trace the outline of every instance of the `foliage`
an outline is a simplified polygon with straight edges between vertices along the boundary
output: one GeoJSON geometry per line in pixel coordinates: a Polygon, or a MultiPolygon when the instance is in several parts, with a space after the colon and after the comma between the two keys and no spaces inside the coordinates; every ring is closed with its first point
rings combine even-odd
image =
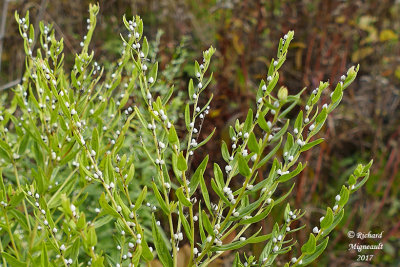
{"type": "MultiPolygon", "coordinates": [[[[273,208],[286,200],[294,186],[292,179],[302,171],[306,164],[299,161],[299,155],[324,141],[312,138],[322,129],[328,116],[341,102],[344,90],[356,79],[358,67],[350,68],[331,93],[331,100],[319,107],[322,92],[330,86],[322,81],[309,97],[292,124],[286,115],[299,105],[303,91],[291,96],[285,86],[276,90],[280,70],[295,32],[290,31],[280,40],[276,58],[271,61],[266,79],[261,81],[256,93],[256,110],[249,109],[245,121],[237,121],[229,129],[231,149],[223,142],[220,150],[226,166],[213,163],[214,177],[207,180],[205,173],[209,158],[207,154],[194,171],[190,170],[192,155],[212,138],[214,131],[200,141],[200,132],[210,109],[212,94],[203,106],[199,101],[214,76],[206,74],[215,50],[212,46],[203,53],[203,61],[194,63],[195,77],[188,84],[188,101],[173,97],[174,91],[168,80],[174,77],[159,70],[157,62],[148,59],[151,48],[143,32],[143,20],[137,16],[123,21],[129,33],[121,36],[124,45],[122,55],[112,66],[113,71],[103,76],[104,70],[97,62],[93,62],[93,52],[89,54],[89,45],[96,26],[97,5],[91,5],[86,34],[81,43],[82,50],[75,58],[75,63],[71,71],[63,70],[63,40],[56,40],[52,26],[40,24],[40,49],[33,51],[34,28],[29,22],[29,13],[23,19],[16,15],[26,54],[26,73],[24,83],[16,88],[11,103],[1,112],[1,135],[0,147],[2,170],[0,189],[1,205],[1,231],[6,237],[0,243],[3,263],[18,266],[60,264],[77,266],[84,261],[93,266],[122,265],[135,266],[149,262],[156,256],[164,266],[176,266],[180,245],[187,242],[190,246],[189,266],[206,266],[226,251],[236,251],[248,244],[267,241],[261,255],[243,256],[236,254],[234,266],[266,266],[274,263],[278,255],[288,253],[298,242],[286,238],[306,226],[292,227],[306,212],[287,205],[269,233],[264,235],[250,227],[268,216],[273,208]],[[277,186],[287,182],[293,185],[287,192],[278,195],[277,186]],[[109,245],[111,230],[117,245],[115,250],[109,245]],[[216,204],[211,201],[209,189],[219,196],[216,204]],[[226,238],[234,231],[234,239],[226,243],[226,238]],[[232,185],[233,179],[242,183],[238,188],[232,185]],[[178,112],[181,105],[185,107],[182,115],[178,112]],[[258,175],[264,178],[259,182],[255,180],[258,175]],[[179,124],[182,116],[184,127],[179,124]],[[283,148],[283,156],[277,152],[283,148]],[[206,185],[211,180],[211,188],[206,185]]],[[[366,165],[358,165],[336,197],[332,208],[328,207],[326,213],[301,247],[297,258],[293,257],[285,266],[304,266],[315,260],[326,248],[329,234],[343,218],[345,206],[351,194],[360,188],[368,179],[372,161],[366,165]]]]}

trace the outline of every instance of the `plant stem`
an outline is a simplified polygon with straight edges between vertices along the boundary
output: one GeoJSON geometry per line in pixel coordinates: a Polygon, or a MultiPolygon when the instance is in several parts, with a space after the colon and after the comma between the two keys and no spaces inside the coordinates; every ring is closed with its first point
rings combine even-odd
{"type": "Polygon", "coordinates": [[[11,231],[11,227],[9,222],[7,214],[6,209],[3,210],[4,213],[4,217],[6,221],[7,228],[10,238],[10,240],[12,244],[12,246],[15,252],[15,254],[18,260],[20,259],[20,256],[17,249],[13,235],[11,231]]]}

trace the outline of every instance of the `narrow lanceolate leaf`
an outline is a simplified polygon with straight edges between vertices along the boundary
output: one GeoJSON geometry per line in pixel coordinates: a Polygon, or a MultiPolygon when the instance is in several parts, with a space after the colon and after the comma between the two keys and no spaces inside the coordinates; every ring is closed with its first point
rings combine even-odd
{"type": "Polygon", "coordinates": [[[146,196],[147,192],[147,187],[145,186],[142,191],[138,198],[137,199],[135,203],[135,206],[133,210],[135,211],[137,210],[141,207],[142,203],[146,196]]]}
{"type": "Polygon", "coordinates": [[[219,246],[215,246],[210,250],[213,251],[220,251],[235,250],[240,248],[248,244],[253,243],[259,243],[263,242],[271,237],[271,234],[259,236],[258,235],[261,230],[261,229],[258,231],[250,237],[246,239],[243,241],[235,241],[231,243],[219,246]]]}
{"type": "Polygon", "coordinates": [[[152,77],[155,82],[157,78],[158,66],[158,62],[154,62],[156,63],[152,66],[152,68],[149,73],[149,79],[151,76],[151,79],[152,77]]]}
{"type": "Polygon", "coordinates": [[[104,192],[103,192],[99,200],[99,203],[102,208],[103,209],[105,213],[111,215],[116,218],[120,218],[120,216],[117,211],[110,206],[107,202],[105,198],[104,192]]]}
{"type": "Polygon", "coordinates": [[[162,197],[155,183],[153,181],[152,184],[153,191],[160,206],[160,207],[167,216],[169,213],[169,209],[166,203],[162,197]]]}
{"type": "Polygon", "coordinates": [[[300,132],[301,126],[302,128],[303,118],[303,111],[300,111],[296,119],[294,127],[296,129],[300,132]]]}
{"type": "Polygon", "coordinates": [[[333,222],[333,212],[331,208],[329,207],[328,206],[327,211],[324,217],[324,218],[321,222],[320,224],[321,228],[321,230],[327,229],[333,222]]]}
{"type": "Polygon", "coordinates": [[[324,141],[324,138],[320,138],[318,139],[313,141],[306,144],[302,147],[301,146],[300,152],[303,152],[308,150],[324,141]]]}
{"type": "Polygon", "coordinates": [[[306,166],[306,164],[302,165],[302,163],[300,162],[294,171],[291,172],[287,174],[282,175],[278,180],[280,182],[285,182],[291,179],[299,174],[306,166]]]}
{"type": "Polygon", "coordinates": [[[28,265],[26,263],[21,261],[17,259],[13,256],[5,252],[2,252],[1,254],[3,258],[7,261],[6,262],[10,264],[10,266],[15,267],[24,267],[28,265]]]}
{"type": "Polygon", "coordinates": [[[253,113],[252,109],[249,109],[244,125],[243,130],[246,134],[247,133],[250,131],[251,126],[253,122],[253,113]]]}
{"type": "Polygon", "coordinates": [[[280,141],[266,156],[257,164],[256,169],[260,168],[261,167],[268,162],[268,160],[272,158],[272,156],[274,156],[279,148],[280,148],[282,141],[282,139],[280,139],[280,141]]]}
{"type": "Polygon", "coordinates": [[[180,202],[179,204],[179,217],[181,221],[187,237],[189,239],[190,243],[193,243],[192,235],[190,226],[183,212],[182,204],[180,202]]]}
{"type": "Polygon", "coordinates": [[[240,174],[241,174],[246,177],[250,175],[251,173],[250,169],[246,161],[242,155],[240,154],[238,158],[239,170],[240,174]]]}
{"type": "Polygon", "coordinates": [[[229,206],[230,204],[229,200],[226,197],[222,191],[217,185],[215,182],[215,179],[212,179],[211,181],[211,185],[215,193],[217,193],[217,194],[221,199],[222,200],[229,206]]]}
{"type": "Polygon", "coordinates": [[[171,256],[167,248],[167,246],[158,229],[158,227],[153,213],[152,218],[152,233],[155,247],[159,258],[163,265],[163,266],[172,267],[173,265],[173,261],[171,256]]]}
{"type": "Polygon", "coordinates": [[[188,131],[190,130],[190,108],[189,104],[186,104],[185,109],[185,124],[188,131]]]}
{"type": "MultiPolygon", "coordinates": [[[[205,232],[203,226],[202,212],[199,212],[199,221],[198,226],[199,224],[199,229],[200,237],[202,242],[205,242],[206,238],[205,232]]],[[[201,200],[199,203],[199,209],[197,210],[201,211],[202,210],[201,207],[201,200]]]]}
{"type": "Polygon", "coordinates": [[[200,182],[200,186],[203,198],[206,205],[206,206],[210,212],[212,211],[211,206],[209,195],[207,188],[207,187],[204,180],[204,176],[201,176],[200,182]]]}
{"type": "Polygon", "coordinates": [[[291,187],[284,195],[279,198],[275,200],[274,205],[274,206],[279,204],[280,203],[288,197],[292,191],[295,185],[295,183],[293,183],[291,187]]]}
{"type": "Polygon", "coordinates": [[[349,193],[350,195],[349,191],[346,186],[343,185],[340,193],[340,199],[338,203],[339,206],[343,207],[347,202],[349,198],[349,193]]]}
{"type": "Polygon", "coordinates": [[[227,162],[229,162],[229,153],[228,148],[224,140],[223,142],[222,140],[221,151],[223,159],[227,162]]]}
{"type": "Polygon", "coordinates": [[[261,213],[260,213],[256,215],[252,216],[251,217],[251,218],[242,220],[238,223],[241,225],[243,225],[252,224],[258,222],[265,218],[267,216],[268,216],[272,209],[274,205],[273,200],[272,201],[261,213]]]}
{"type": "Polygon", "coordinates": [[[222,189],[223,188],[225,184],[222,170],[221,169],[217,163],[214,163],[214,173],[215,179],[218,185],[218,187],[222,189]]]}
{"type": "Polygon", "coordinates": [[[249,137],[248,144],[248,146],[251,152],[259,153],[259,148],[257,140],[254,133],[252,131],[249,137]]]}
{"type": "Polygon", "coordinates": [[[335,103],[341,98],[343,89],[342,88],[341,84],[339,83],[338,83],[333,93],[332,94],[332,98],[331,96],[332,102],[333,103],[335,103]]]}
{"type": "Polygon", "coordinates": [[[146,37],[144,37],[142,44],[142,52],[144,53],[144,57],[147,57],[149,51],[149,47],[148,42],[146,37]]]}
{"type": "Polygon", "coordinates": [[[183,152],[181,152],[178,157],[177,162],[177,167],[179,171],[183,171],[182,172],[187,170],[187,165],[185,157],[183,156],[183,152]]]}
{"type": "Polygon", "coordinates": [[[322,237],[324,237],[328,235],[340,222],[342,219],[344,215],[344,209],[341,209],[339,213],[335,215],[332,223],[327,229],[323,231],[322,237]]]}
{"type": "Polygon", "coordinates": [[[302,260],[302,266],[305,266],[309,264],[319,257],[322,254],[326,247],[328,243],[329,239],[329,237],[326,237],[321,243],[317,245],[315,250],[312,254],[308,255],[305,256],[302,260]]]}
{"type": "Polygon", "coordinates": [[[177,134],[177,133],[174,126],[172,125],[170,129],[169,130],[168,135],[168,139],[169,143],[174,144],[179,144],[179,140],[177,134]]]}
{"type": "Polygon", "coordinates": [[[207,215],[203,209],[202,214],[202,222],[204,227],[210,236],[214,236],[214,234],[212,226],[210,221],[207,215]]]}
{"type": "Polygon", "coordinates": [[[302,253],[308,255],[314,253],[314,252],[316,249],[316,240],[314,234],[310,233],[309,239],[308,240],[301,248],[302,253]]]}
{"type": "Polygon", "coordinates": [[[45,267],[49,266],[49,260],[47,252],[47,247],[45,242],[43,242],[42,245],[41,262],[41,266],[45,267]]]}
{"type": "Polygon", "coordinates": [[[195,192],[196,191],[201,179],[204,179],[204,172],[206,168],[208,161],[209,156],[207,155],[203,160],[196,170],[194,174],[193,174],[189,184],[190,194],[189,194],[190,196],[194,194],[195,192]]]}
{"type": "Polygon", "coordinates": [[[192,206],[192,204],[189,199],[187,199],[183,192],[183,188],[181,187],[176,190],[176,195],[181,203],[186,206],[188,207],[192,206]]]}
{"type": "Polygon", "coordinates": [[[193,100],[193,96],[195,92],[194,90],[193,79],[190,79],[188,89],[188,93],[191,100],[193,100]]]}
{"type": "Polygon", "coordinates": [[[201,142],[196,146],[196,149],[202,146],[208,142],[214,134],[216,129],[215,127],[212,132],[201,142]]]}
{"type": "Polygon", "coordinates": [[[94,150],[98,155],[99,149],[99,135],[97,129],[98,128],[94,128],[92,135],[91,146],[92,146],[92,150],[94,150]]]}

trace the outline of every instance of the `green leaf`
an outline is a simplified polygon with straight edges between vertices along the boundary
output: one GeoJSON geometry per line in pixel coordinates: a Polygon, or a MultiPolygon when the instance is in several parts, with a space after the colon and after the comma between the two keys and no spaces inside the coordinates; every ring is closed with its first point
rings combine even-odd
{"type": "Polygon", "coordinates": [[[283,175],[279,177],[278,181],[281,182],[285,182],[291,179],[300,173],[306,166],[306,164],[305,163],[303,167],[301,161],[297,166],[295,170],[286,174],[283,175]]]}
{"type": "Polygon", "coordinates": [[[338,203],[339,206],[343,207],[347,202],[349,198],[349,193],[350,195],[349,191],[346,186],[343,185],[340,193],[340,199],[338,203]]]}
{"type": "Polygon", "coordinates": [[[302,126],[303,120],[303,111],[301,110],[298,115],[295,122],[294,128],[298,130],[300,132],[302,126]]]}
{"type": "MultiPolygon", "coordinates": [[[[272,91],[275,87],[279,79],[279,74],[280,73],[276,72],[273,77],[272,81],[270,82],[269,83],[267,87],[267,91],[266,91],[268,94],[272,92],[272,91]]],[[[269,71],[268,76],[272,75],[273,68],[273,64],[274,60],[272,60],[269,71]],[[271,74],[270,72],[271,70],[271,74]]]]}
{"type": "Polygon", "coordinates": [[[301,146],[300,152],[302,152],[306,151],[319,144],[323,142],[324,140],[324,138],[320,138],[318,139],[313,141],[306,144],[302,147],[301,146]]]}
{"type": "Polygon", "coordinates": [[[111,215],[116,218],[120,218],[120,217],[119,213],[110,206],[107,202],[105,198],[105,196],[104,191],[101,195],[100,200],[99,198],[99,203],[102,208],[105,212],[107,214],[111,215]]]}
{"type": "Polygon", "coordinates": [[[144,37],[142,44],[142,49],[141,49],[144,54],[145,59],[146,58],[148,54],[149,50],[149,47],[148,42],[146,37],[144,37]]]}
{"type": "Polygon", "coordinates": [[[181,221],[187,237],[189,239],[190,243],[193,243],[192,235],[191,233],[191,229],[189,224],[185,216],[184,217],[183,209],[181,203],[179,203],[179,217],[181,221]]]}
{"type": "Polygon", "coordinates": [[[27,134],[26,136],[25,134],[21,140],[18,150],[18,154],[24,154],[25,151],[28,144],[28,142],[30,137],[31,136],[27,134]]]}
{"type": "Polygon", "coordinates": [[[318,245],[317,246],[315,250],[311,255],[307,255],[302,259],[302,263],[301,266],[305,266],[309,264],[314,261],[314,260],[320,256],[325,249],[328,243],[329,239],[329,237],[327,237],[318,245]]]}
{"type": "Polygon", "coordinates": [[[31,169],[32,173],[33,176],[36,183],[37,190],[39,194],[43,194],[45,189],[48,189],[45,186],[45,181],[43,173],[43,170],[42,172],[40,168],[37,173],[34,169],[31,169]]]}
{"type": "Polygon", "coordinates": [[[219,188],[223,188],[225,184],[222,170],[221,169],[217,163],[214,163],[214,175],[219,188]]]}
{"type": "Polygon", "coordinates": [[[135,211],[139,209],[141,207],[142,203],[146,196],[147,192],[147,188],[145,185],[141,193],[137,199],[135,203],[135,206],[133,210],[135,211]]]}
{"type": "Polygon", "coordinates": [[[175,128],[173,124],[169,130],[168,135],[168,140],[170,144],[179,144],[179,140],[175,128]]]}
{"type": "Polygon", "coordinates": [[[215,127],[212,132],[201,142],[196,146],[196,149],[202,146],[208,142],[214,134],[216,129],[215,127]]]}
{"type": "Polygon", "coordinates": [[[217,185],[214,178],[213,180],[212,178],[211,183],[212,189],[213,189],[216,194],[217,192],[217,194],[220,198],[221,199],[229,206],[230,206],[230,202],[229,201],[226,197],[222,191],[217,185]]]}
{"type": "Polygon", "coordinates": [[[242,220],[238,223],[241,225],[243,225],[252,224],[260,221],[263,219],[268,216],[274,206],[274,203],[272,199],[272,202],[267,207],[266,209],[259,214],[254,216],[251,216],[251,218],[242,220]]]}
{"type": "Polygon", "coordinates": [[[240,153],[238,157],[239,170],[240,174],[241,174],[246,177],[250,175],[251,173],[251,171],[246,161],[242,155],[240,153]]]}
{"type": "MultiPolygon", "coordinates": [[[[25,216],[22,212],[15,208],[11,208],[10,210],[9,208],[7,212],[9,213],[17,220],[20,225],[24,230],[29,231],[29,226],[28,228],[27,220],[25,216]]],[[[0,191],[1,193],[1,189],[0,191]]]]}
{"type": "Polygon", "coordinates": [[[199,210],[198,208],[199,212],[199,220],[198,225],[199,223],[199,229],[200,237],[202,242],[205,242],[206,238],[203,226],[202,212],[200,211],[202,211],[201,206],[201,201],[199,201],[199,210]]]}
{"type": "Polygon", "coordinates": [[[188,198],[187,199],[183,192],[183,187],[179,187],[176,191],[176,195],[181,203],[186,206],[189,207],[193,206],[192,205],[192,204],[188,198]]]}
{"type": "Polygon", "coordinates": [[[266,164],[269,159],[276,154],[276,153],[280,147],[282,142],[282,139],[280,139],[280,141],[266,156],[257,164],[256,169],[260,168],[261,167],[265,164],[266,164]]]}
{"type": "Polygon", "coordinates": [[[332,102],[333,103],[337,102],[341,97],[342,95],[342,87],[340,83],[338,83],[333,93],[332,94],[332,98],[331,96],[332,102]]]}
{"type": "Polygon", "coordinates": [[[248,112],[243,128],[244,133],[248,133],[251,129],[251,127],[253,123],[253,113],[252,109],[249,109],[248,112]]]}
{"type": "Polygon", "coordinates": [[[179,171],[183,171],[182,172],[187,170],[187,165],[185,157],[183,156],[183,152],[181,152],[178,157],[177,162],[177,167],[179,171]]]}
{"type": "MultiPolygon", "coordinates": [[[[147,262],[151,261],[154,257],[152,252],[148,246],[146,239],[142,239],[142,245],[141,243],[142,251],[142,258],[147,262]]],[[[140,231],[141,234],[144,234],[142,233],[144,232],[140,231]]]]}
{"type": "Polygon", "coordinates": [[[320,226],[321,224],[321,230],[327,229],[333,222],[333,213],[331,208],[329,207],[328,206],[327,211],[324,217],[325,218],[321,221],[320,226]]]}
{"type": "Polygon", "coordinates": [[[164,240],[159,232],[158,227],[155,220],[154,213],[152,216],[152,233],[155,247],[159,258],[163,265],[169,267],[173,267],[173,261],[171,256],[168,250],[164,240]]]}
{"type": "Polygon", "coordinates": [[[324,123],[325,119],[326,121],[327,115],[327,109],[325,108],[323,108],[321,112],[320,112],[316,118],[316,121],[317,125],[321,123],[324,123]]]}
{"type": "Polygon", "coordinates": [[[342,219],[344,215],[344,209],[341,209],[339,213],[336,215],[334,217],[333,223],[325,230],[323,232],[322,237],[324,237],[328,235],[340,222],[342,219]]]}
{"type": "Polygon", "coordinates": [[[195,62],[195,74],[200,73],[201,75],[201,72],[199,64],[197,60],[195,62]]]}
{"type": "Polygon", "coordinates": [[[132,264],[133,262],[134,266],[138,266],[138,264],[140,260],[140,258],[142,254],[142,246],[138,246],[136,250],[134,251],[132,259],[132,264]]]}
{"type": "Polygon", "coordinates": [[[160,206],[164,213],[167,215],[169,214],[169,209],[166,203],[162,197],[158,189],[156,184],[153,181],[152,183],[153,191],[160,206]]]}
{"type": "Polygon", "coordinates": [[[212,211],[211,206],[211,205],[208,192],[207,187],[204,180],[204,176],[202,175],[200,180],[200,184],[201,192],[203,196],[203,198],[207,207],[210,212],[212,211]]]}
{"type": "Polygon", "coordinates": [[[284,126],[276,133],[271,141],[271,143],[275,142],[280,139],[283,134],[287,132],[287,129],[289,125],[290,120],[287,120],[284,126]]]}
{"type": "Polygon", "coordinates": [[[249,149],[251,149],[249,150],[258,154],[259,153],[259,149],[260,149],[258,145],[258,143],[254,133],[252,131],[249,136],[248,145],[249,149]]]}
{"type": "Polygon", "coordinates": [[[355,192],[356,191],[364,185],[367,181],[369,177],[369,171],[368,171],[364,178],[357,184],[356,184],[352,190],[352,192],[355,192]]]}
{"type": "Polygon", "coordinates": [[[314,234],[310,233],[309,239],[308,240],[301,248],[302,253],[306,255],[313,254],[316,249],[316,240],[314,234]]]}
{"type": "Polygon", "coordinates": [[[14,207],[18,205],[22,200],[23,198],[24,200],[25,194],[23,192],[19,192],[21,193],[16,194],[11,198],[10,203],[9,202],[10,207],[14,207]]]}
{"type": "Polygon", "coordinates": [[[157,78],[158,66],[158,62],[155,62],[155,64],[153,64],[152,68],[149,73],[149,77],[152,77],[154,79],[154,83],[155,82],[157,78]]]}
{"type": "Polygon", "coordinates": [[[243,241],[235,241],[231,243],[219,246],[215,246],[211,248],[211,251],[222,251],[235,250],[240,248],[248,244],[253,243],[260,243],[271,238],[271,234],[270,234],[259,236],[257,235],[260,233],[261,229],[254,234],[250,237],[243,241]]]}
{"type": "Polygon", "coordinates": [[[194,194],[195,190],[196,191],[201,179],[204,179],[203,175],[206,168],[208,162],[209,156],[207,155],[200,164],[191,178],[189,185],[190,192],[190,196],[194,194]]]}
{"type": "Polygon", "coordinates": [[[91,226],[89,226],[88,231],[88,246],[91,247],[96,245],[97,243],[97,237],[95,229],[95,227],[91,226]]]}
{"type": "Polygon", "coordinates": [[[192,101],[193,100],[193,96],[195,91],[194,90],[193,79],[190,79],[188,87],[188,91],[189,97],[192,101]]]}
{"type": "Polygon", "coordinates": [[[274,206],[275,206],[279,204],[289,196],[293,189],[295,185],[295,183],[293,183],[290,189],[282,196],[274,201],[274,206]]]}
{"type": "Polygon", "coordinates": [[[92,149],[96,152],[96,156],[98,156],[99,148],[99,136],[97,128],[94,128],[92,135],[91,145],[92,149]]]}
{"type": "Polygon", "coordinates": [[[162,102],[163,105],[166,105],[171,97],[174,91],[174,86],[172,85],[169,90],[167,94],[165,95],[164,96],[162,102]]]}
{"type": "Polygon", "coordinates": [[[127,176],[125,181],[128,186],[130,182],[133,178],[135,173],[135,168],[134,164],[131,164],[128,172],[128,176],[127,176]]]}
{"type": "Polygon", "coordinates": [[[185,124],[188,131],[190,130],[190,108],[189,104],[186,104],[185,109],[185,124]]]}
{"type": "Polygon", "coordinates": [[[13,256],[5,252],[2,252],[1,255],[11,267],[25,267],[28,265],[24,262],[21,262],[21,261],[17,259],[13,256]]]}
{"type": "Polygon", "coordinates": [[[70,256],[73,260],[73,262],[77,262],[78,260],[79,251],[80,245],[80,238],[77,238],[73,244],[70,256]]]}
{"type": "Polygon", "coordinates": [[[226,144],[225,141],[222,141],[221,150],[222,155],[223,159],[227,162],[229,162],[229,152],[226,144]]]}
{"type": "Polygon", "coordinates": [[[46,267],[49,266],[49,260],[47,252],[47,247],[45,242],[42,242],[42,246],[41,259],[41,265],[42,267],[46,267]]]}
{"type": "Polygon", "coordinates": [[[202,219],[203,225],[206,230],[210,236],[214,236],[216,234],[214,234],[212,226],[210,221],[207,215],[203,209],[202,214],[202,219]]]}
{"type": "Polygon", "coordinates": [[[261,114],[260,114],[257,120],[258,124],[264,131],[268,133],[270,130],[270,128],[267,123],[264,116],[265,116],[264,112],[261,114]]]}

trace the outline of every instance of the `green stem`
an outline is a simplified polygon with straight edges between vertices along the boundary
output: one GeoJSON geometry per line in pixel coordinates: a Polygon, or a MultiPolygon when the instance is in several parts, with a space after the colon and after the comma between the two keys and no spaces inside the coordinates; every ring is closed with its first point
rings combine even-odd
{"type": "Polygon", "coordinates": [[[15,254],[18,260],[20,259],[20,254],[19,256],[18,250],[15,244],[15,241],[13,235],[11,231],[11,227],[9,222],[7,214],[6,209],[3,210],[4,214],[4,217],[6,221],[7,228],[10,238],[11,243],[13,248],[15,252],[15,254]]]}

